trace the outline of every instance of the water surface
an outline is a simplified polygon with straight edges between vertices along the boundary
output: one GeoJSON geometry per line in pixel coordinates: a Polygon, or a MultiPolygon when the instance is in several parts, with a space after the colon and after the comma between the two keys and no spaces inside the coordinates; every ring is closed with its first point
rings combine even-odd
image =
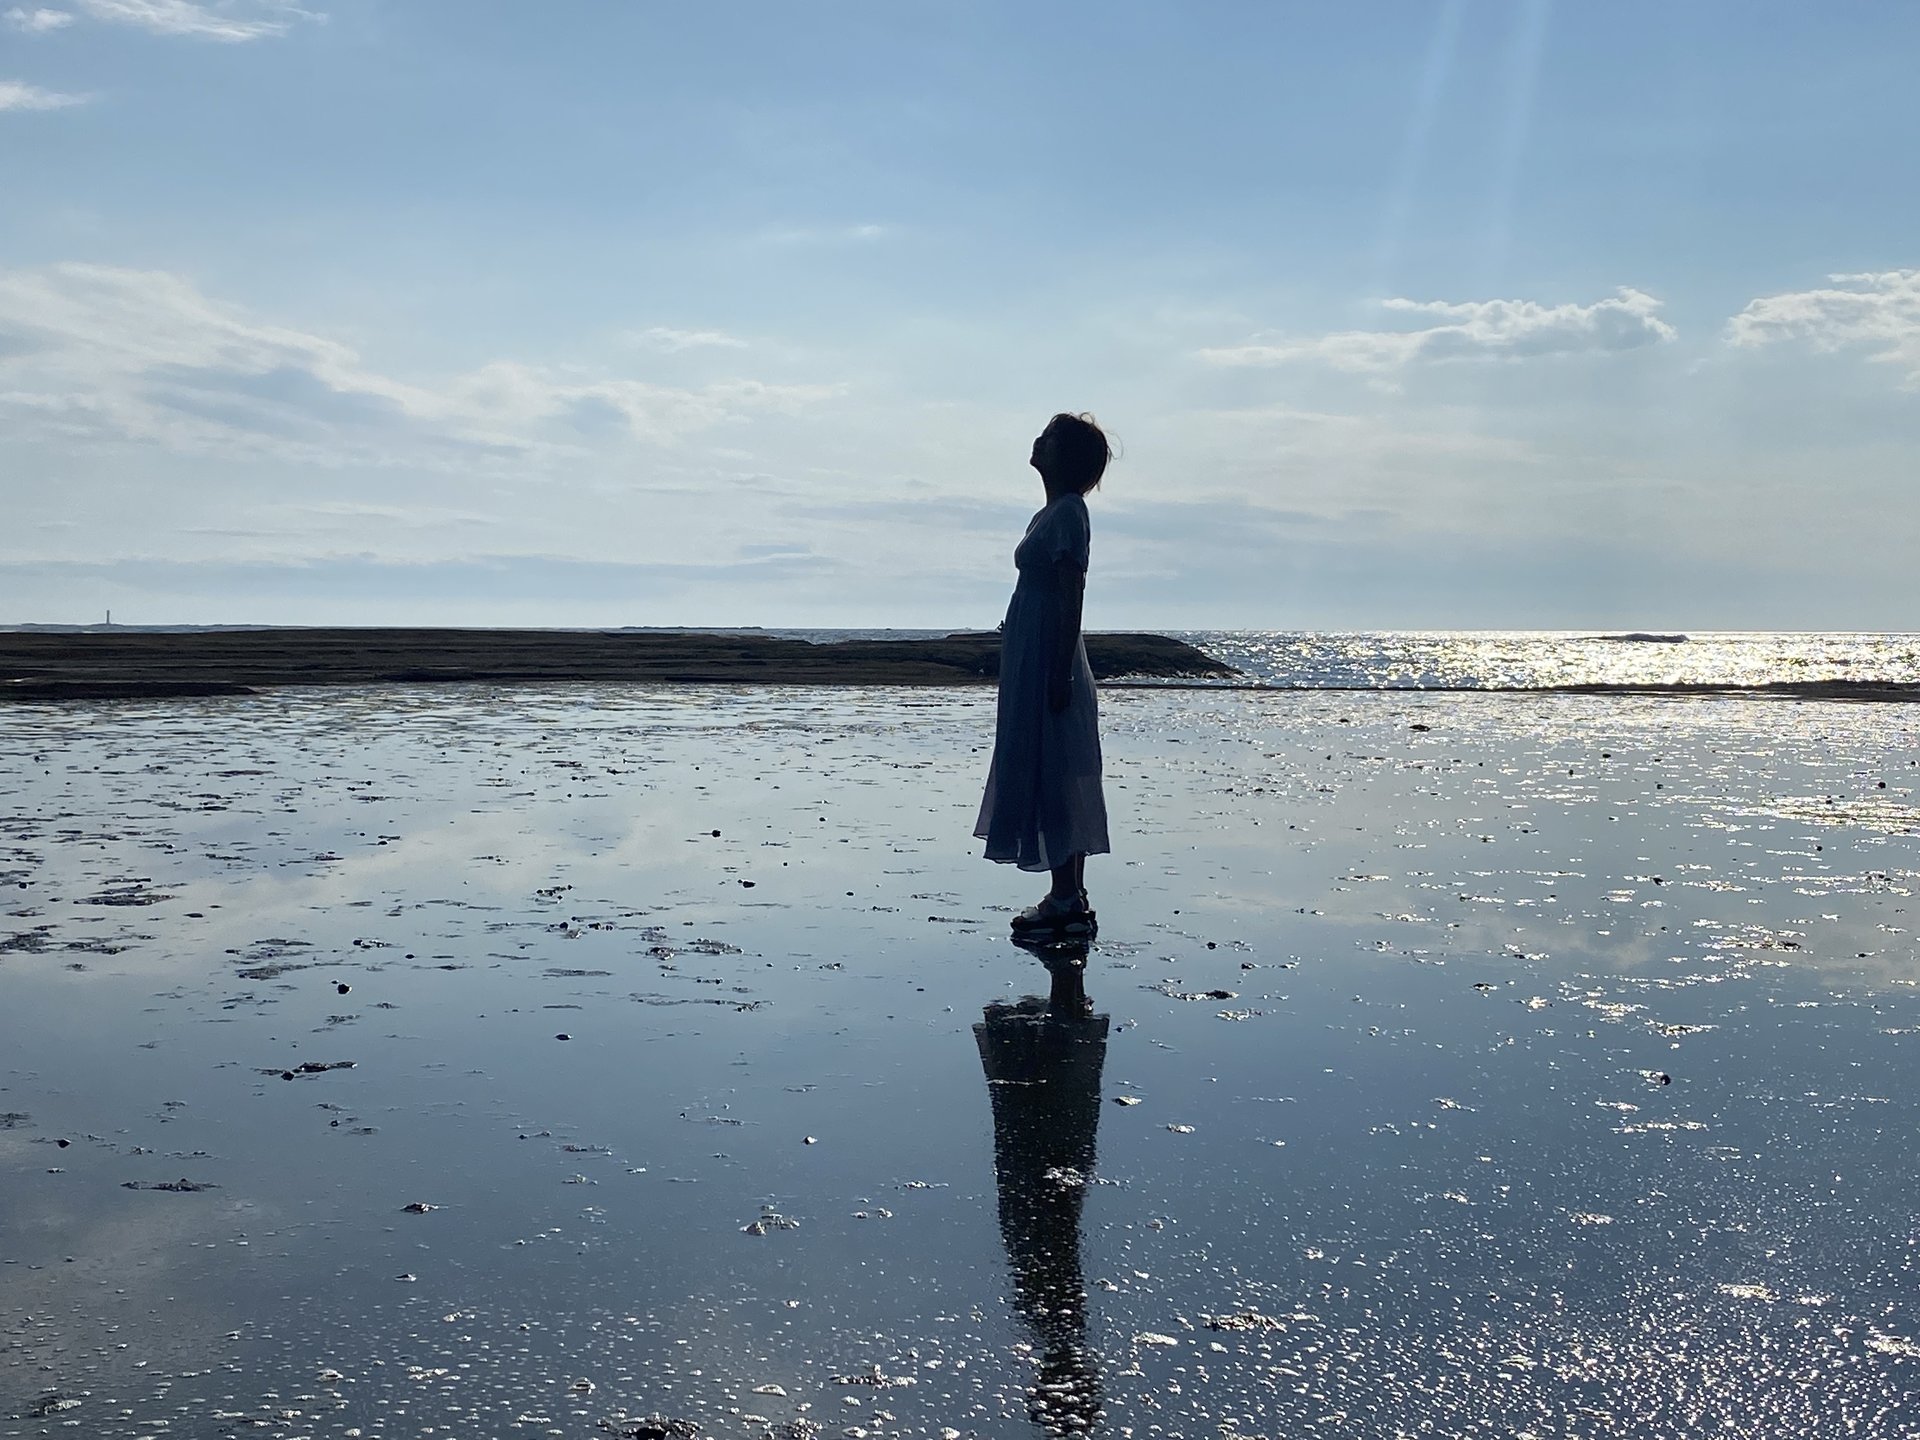
{"type": "Polygon", "coordinates": [[[580,687],[273,693],[254,700],[14,708],[0,715],[0,1113],[0,1434],[608,1434],[657,1413],[716,1436],[1102,1433],[1175,1436],[1901,1434],[1920,1406],[1913,1264],[1915,736],[1904,707],[1579,698],[1125,691],[1104,696],[1116,854],[1089,867],[1103,929],[1084,976],[1100,1057],[1043,1024],[1018,1093],[990,1084],[985,1008],[1049,990],[1043,966],[1004,936],[1033,879],[979,862],[969,832],[989,741],[991,693],[580,687]]]}

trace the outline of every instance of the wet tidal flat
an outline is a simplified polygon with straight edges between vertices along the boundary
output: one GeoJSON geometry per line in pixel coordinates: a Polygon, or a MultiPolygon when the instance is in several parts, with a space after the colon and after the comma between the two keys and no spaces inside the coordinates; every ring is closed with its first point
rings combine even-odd
{"type": "Polygon", "coordinates": [[[970,831],[991,734],[990,692],[564,685],[266,693],[258,698],[10,708],[0,733],[0,1436],[911,1436],[1894,1435],[1920,1432],[1919,1206],[1911,1176],[1920,1049],[1915,719],[1904,708],[1739,700],[1116,691],[1102,696],[1115,853],[1088,866],[1102,931],[1088,956],[1028,954],[1005,937],[1036,879],[980,862],[970,831]]]}

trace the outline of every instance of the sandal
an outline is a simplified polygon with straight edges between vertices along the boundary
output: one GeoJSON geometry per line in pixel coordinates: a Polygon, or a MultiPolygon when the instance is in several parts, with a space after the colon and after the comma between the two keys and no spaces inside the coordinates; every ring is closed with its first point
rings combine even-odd
{"type": "Polygon", "coordinates": [[[1061,901],[1050,895],[1016,915],[1011,922],[1011,928],[1017,933],[1045,932],[1056,935],[1069,936],[1089,935],[1095,927],[1096,917],[1083,890],[1071,900],[1061,901]]]}

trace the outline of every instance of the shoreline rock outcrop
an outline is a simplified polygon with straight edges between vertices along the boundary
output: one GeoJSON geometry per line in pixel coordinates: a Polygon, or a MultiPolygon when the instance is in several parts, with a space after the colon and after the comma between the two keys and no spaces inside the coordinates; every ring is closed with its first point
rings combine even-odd
{"type": "MultiPolygon", "coordinates": [[[[994,632],[962,632],[939,638],[821,642],[752,633],[349,628],[279,628],[169,631],[0,632],[0,698],[24,701],[238,695],[273,686],[598,681],[804,685],[946,685],[990,682],[997,677],[1001,638],[994,632]]],[[[1177,639],[1145,633],[1095,633],[1085,638],[1096,678],[1229,678],[1239,673],[1177,639]]]]}

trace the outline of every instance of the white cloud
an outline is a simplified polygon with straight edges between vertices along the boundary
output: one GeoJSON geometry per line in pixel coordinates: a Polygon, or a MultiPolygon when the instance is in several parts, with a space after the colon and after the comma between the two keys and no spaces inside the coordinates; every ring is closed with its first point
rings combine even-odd
{"type": "Polygon", "coordinates": [[[289,0],[77,0],[78,5],[91,17],[110,22],[130,24],[158,34],[199,38],[226,43],[241,43],[285,34],[297,20],[322,18],[289,0]]]}
{"type": "Polygon", "coordinates": [[[91,97],[51,91],[19,81],[0,80],[0,112],[13,110],[30,111],[43,111],[65,108],[85,103],[91,97]]]}
{"type": "Polygon", "coordinates": [[[655,326],[633,333],[630,337],[634,344],[669,353],[696,348],[747,348],[747,342],[722,332],[706,330],[693,331],[661,326],[655,326]]]}
{"type": "Polygon", "coordinates": [[[1920,270],[1905,269],[1884,272],[1830,275],[1831,288],[1785,293],[1753,300],[1729,322],[1728,339],[1736,346],[1751,348],[1797,339],[1827,353],[1857,346],[1867,347],[1869,360],[1901,368],[1905,387],[1920,389],[1920,270]]]}
{"type": "Polygon", "coordinates": [[[1200,358],[1218,365],[1256,366],[1315,361],[1351,373],[1381,373],[1416,363],[1476,359],[1515,359],[1579,353],[1608,353],[1671,341],[1677,332],[1657,314],[1662,302],[1640,291],[1624,286],[1612,297],[1587,304],[1543,305],[1534,301],[1499,299],[1463,302],[1427,301],[1393,298],[1379,302],[1385,311],[1441,322],[1411,329],[1341,331],[1313,337],[1258,339],[1242,346],[1203,349],[1200,358]]]}
{"type": "Polygon", "coordinates": [[[8,10],[5,15],[7,22],[14,28],[29,34],[44,34],[73,24],[74,17],[70,11],[47,8],[26,9],[21,7],[15,7],[8,10]]]}
{"type": "Polygon", "coordinates": [[[582,369],[495,361],[438,382],[418,383],[381,373],[337,340],[268,322],[210,298],[178,275],[81,264],[0,272],[0,412],[15,433],[85,441],[134,441],[184,453],[271,456],[328,465],[397,463],[468,466],[492,458],[515,463],[607,450],[627,443],[674,444],[704,430],[760,415],[797,413],[839,393],[830,385],[779,385],[739,378],[683,388],[582,369]]]}

